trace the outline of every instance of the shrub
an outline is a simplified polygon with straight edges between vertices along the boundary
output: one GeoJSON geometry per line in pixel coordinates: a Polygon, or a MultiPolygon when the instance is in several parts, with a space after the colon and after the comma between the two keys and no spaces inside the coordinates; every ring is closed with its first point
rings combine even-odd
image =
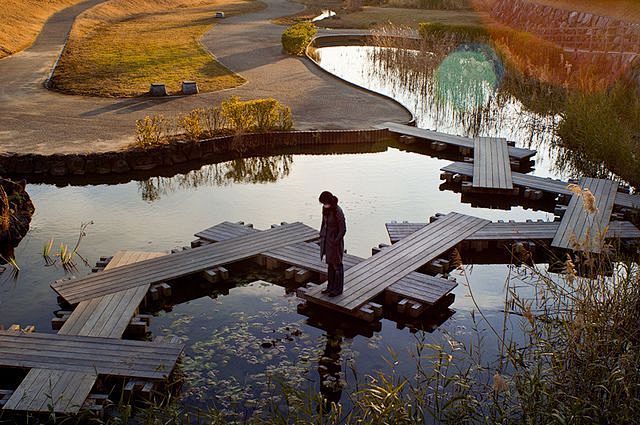
{"type": "Polygon", "coordinates": [[[159,145],[164,143],[164,139],[167,134],[167,120],[161,115],[156,115],[152,116],[146,116],[144,119],[136,120],[136,146],[145,148],[159,145]]]}
{"type": "Polygon", "coordinates": [[[237,97],[233,97],[221,104],[221,116],[228,124],[228,128],[238,133],[250,131],[290,130],[293,126],[290,108],[271,98],[246,101],[240,101],[237,97]]]}
{"type": "Polygon", "coordinates": [[[292,25],[285,30],[282,35],[281,40],[284,50],[288,53],[294,55],[303,55],[306,48],[313,38],[317,33],[317,29],[313,23],[309,22],[303,22],[292,25]]]}
{"type": "Polygon", "coordinates": [[[184,114],[179,117],[178,124],[182,129],[189,140],[198,140],[202,138],[206,131],[204,126],[205,116],[205,110],[200,108],[193,110],[187,114],[184,114]]]}

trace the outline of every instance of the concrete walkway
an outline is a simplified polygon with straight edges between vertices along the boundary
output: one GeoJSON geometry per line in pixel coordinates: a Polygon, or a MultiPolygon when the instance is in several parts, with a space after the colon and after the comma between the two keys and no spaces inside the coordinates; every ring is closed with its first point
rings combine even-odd
{"type": "Polygon", "coordinates": [[[268,7],[258,12],[229,18],[216,25],[203,38],[202,42],[224,64],[247,79],[248,83],[234,89],[194,96],[158,99],[146,98],[124,99],[110,99],[70,96],[46,90],[43,86],[58,56],[71,25],[78,14],[104,0],[87,0],[53,16],[46,24],[41,34],[31,48],[0,61],[0,150],[4,152],[51,154],[60,153],[103,152],[122,149],[133,140],[136,119],[152,114],[174,115],[197,107],[212,106],[233,95],[245,99],[271,96],[290,106],[293,110],[296,127],[300,129],[365,128],[387,121],[403,122],[410,118],[406,111],[394,102],[352,87],[321,71],[308,60],[287,56],[281,52],[280,38],[283,28],[270,22],[273,18],[297,12],[303,6],[284,0],[264,0],[268,7]]]}

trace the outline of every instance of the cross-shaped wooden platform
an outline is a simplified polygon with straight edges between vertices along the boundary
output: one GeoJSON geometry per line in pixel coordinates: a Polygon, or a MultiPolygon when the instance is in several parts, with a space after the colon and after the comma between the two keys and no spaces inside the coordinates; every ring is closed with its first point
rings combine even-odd
{"type": "Polygon", "coordinates": [[[149,259],[83,278],[53,284],[52,288],[69,303],[73,304],[125,290],[167,281],[200,272],[215,266],[219,266],[249,258],[270,250],[295,243],[317,239],[319,235],[317,231],[301,223],[294,223],[257,233],[250,234],[215,244],[203,246],[192,250],[179,252],[166,257],[149,259]]]}
{"type": "Polygon", "coordinates": [[[352,315],[360,307],[380,294],[388,287],[456,245],[458,243],[488,224],[487,220],[456,213],[450,213],[390,247],[347,270],[344,277],[344,291],[341,295],[333,297],[320,293],[324,285],[307,292],[304,296],[308,301],[326,306],[352,315]]]}
{"type": "MultiPolygon", "coordinates": [[[[437,303],[449,294],[458,284],[454,281],[417,272],[411,272],[385,289],[385,297],[391,299],[407,298],[423,305],[432,305],[437,303]]],[[[326,263],[320,259],[320,248],[317,243],[307,242],[301,242],[272,250],[261,254],[271,259],[317,273],[321,276],[326,275],[327,269],[326,263]]],[[[195,234],[200,240],[214,243],[238,237],[249,233],[258,232],[258,230],[237,223],[223,222],[195,234]]],[[[350,254],[345,254],[343,260],[345,271],[366,260],[350,254]]]]}
{"type": "MultiPolygon", "coordinates": [[[[69,414],[75,414],[80,410],[91,391],[98,377],[95,371],[83,371],[52,369],[32,367],[2,408],[6,410],[41,412],[51,412],[69,414]]],[[[114,338],[120,338],[124,332],[147,292],[149,286],[141,286],[79,303],[59,331],[58,335],[75,335],[114,338]]],[[[161,257],[165,253],[119,251],[104,269],[107,270],[146,259],[161,257]]]]}

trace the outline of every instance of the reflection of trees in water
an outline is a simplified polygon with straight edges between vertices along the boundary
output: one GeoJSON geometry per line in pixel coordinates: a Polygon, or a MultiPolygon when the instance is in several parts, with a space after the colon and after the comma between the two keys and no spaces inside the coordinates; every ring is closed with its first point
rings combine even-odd
{"type": "Polygon", "coordinates": [[[289,175],[293,162],[293,155],[279,155],[281,156],[239,158],[223,163],[207,165],[197,170],[171,177],[154,177],[137,183],[143,200],[148,201],[158,200],[163,195],[179,190],[204,186],[225,186],[240,183],[251,184],[276,182],[280,179],[289,175]]]}
{"type": "MultiPolygon", "coordinates": [[[[367,62],[362,69],[365,78],[381,81],[390,88],[395,98],[402,101],[415,112],[419,126],[470,137],[481,136],[499,136],[518,141],[520,146],[538,149],[543,155],[538,156],[538,161],[549,161],[548,168],[557,174],[572,177],[583,175],[611,176],[609,171],[602,163],[595,163],[581,152],[566,148],[563,142],[557,135],[556,129],[565,110],[567,90],[526,76],[509,67],[503,68],[495,90],[481,84],[449,84],[444,93],[439,84],[438,74],[440,65],[462,48],[453,39],[438,46],[423,45],[421,50],[401,47],[368,47],[363,59],[367,62]],[[460,99],[467,97],[464,107],[460,107],[460,99]],[[485,97],[478,96],[483,89],[485,97]]],[[[486,45],[478,49],[470,47],[486,55],[488,62],[500,67],[498,56],[486,45]]],[[[460,71],[459,82],[465,79],[464,71],[460,71]]],[[[448,73],[456,72],[456,68],[449,68],[448,73]]]]}
{"type": "Polygon", "coordinates": [[[447,132],[473,137],[480,135],[502,135],[533,145],[551,144],[558,117],[552,105],[545,107],[539,105],[550,99],[549,89],[541,84],[529,84],[524,92],[514,92],[513,88],[523,86],[519,76],[513,75],[511,70],[503,68],[496,54],[486,45],[446,44],[432,51],[389,48],[368,48],[368,64],[363,67],[366,77],[381,80],[405,101],[411,102],[410,106],[416,113],[419,126],[440,129],[447,132]],[[515,95],[536,99],[536,110],[532,110],[515,95]],[[448,83],[443,88],[443,77],[449,79],[448,83]],[[539,113],[546,108],[547,113],[539,113]],[[441,64],[448,65],[440,69],[441,64]]]}

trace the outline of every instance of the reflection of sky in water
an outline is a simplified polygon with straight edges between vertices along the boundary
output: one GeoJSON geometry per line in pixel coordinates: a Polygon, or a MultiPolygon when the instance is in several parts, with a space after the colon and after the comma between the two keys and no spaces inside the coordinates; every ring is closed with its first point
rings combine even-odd
{"type": "MultiPolygon", "coordinates": [[[[456,211],[494,220],[553,219],[549,214],[515,207],[508,211],[476,208],[460,203],[460,194],[440,190],[439,169],[450,161],[392,149],[377,154],[298,155],[230,161],[169,178],[157,177],[144,181],[124,184],[58,188],[50,185],[28,185],[36,208],[31,230],[15,252],[22,271],[18,281],[0,286],[0,325],[35,324],[39,332],[50,332],[51,313],[58,308],[48,283],[63,276],[61,269],[45,268],[39,254],[48,238],[74,244],[81,222],[94,221],[80,249],[92,265],[100,255],[111,255],[119,249],[161,251],[190,243],[193,233],[225,220],[250,222],[259,228],[268,228],[271,223],[301,221],[316,227],[321,223],[317,194],[328,188],[339,196],[348,219],[347,247],[350,253],[368,258],[371,247],[388,241],[384,224],[392,220],[426,221],[434,213],[456,211]]],[[[302,387],[320,388],[319,357],[327,355],[328,345],[326,333],[307,324],[295,309],[299,301],[271,284],[255,284],[231,290],[230,294],[216,299],[203,297],[178,306],[151,321],[154,334],[175,334],[187,341],[187,355],[183,370],[188,379],[184,396],[189,405],[230,408],[236,405],[260,409],[270,390],[265,383],[277,376],[302,387]]],[[[354,82],[394,96],[416,112],[421,126],[454,133],[469,134],[462,123],[471,105],[451,87],[456,87],[456,74],[448,74],[452,67],[472,65],[475,70],[490,71],[475,53],[464,52],[443,65],[440,78],[440,95],[457,104],[457,112],[441,108],[433,98],[370,74],[366,65],[368,48],[320,49],[324,67],[345,60],[339,71],[354,82]]],[[[452,273],[460,284],[455,290],[457,313],[426,339],[431,342],[442,343],[454,352],[475,337],[469,313],[475,306],[469,288],[495,328],[501,325],[505,283],[516,270],[503,265],[467,266],[469,282],[458,272],[452,273]]],[[[348,404],[347,395],[354,390],[352,365],[360,378],[379,369],[389,371],[389,346],[397,353],[396,371],[411,376],[415,363],[411,350],[417,337],[385,320],[381,331],[372,338],[357,337],[352,340],[339,340],[338,362],[341,373],[333,378],[347,381],[342,400],[348,404]]],[[[550,119],[527,113],[516,99],[501,99],[499,106],[494,94],[499,78],[468,79],[475,104],[492,111],[484,115],[478,134],[507,137],[522,146],[534,139],[547,143],[552,135],[535,131],[535,126],[550,119]]],[[[487,359],[493,360],[497,343],[484,322],[478,326],[485,340],[487,359]]],[[[539,154],[537,174],[550,174],[546,164],[539,154]]],[[[89,271],[81,265],[79,275],[89,271]]]]}
{"type": "MultiPolygon", "coordinates": [[[[317,49],[321,65],[326,70],[353,83],[391,97],[397,100],[415,114],[417,126],[447,133],[472,137],[476,136],[503,137],[516,142],[516,146],[537,148],[535,175],[558,178],[563,177],[554,167],[554,159],[551,147],[554,141],[553,127],[559,117],[549,116],[541,116],[526,109],[518,99],[506,93],[500,92],[500,97],[490,89],[491,84],[483,85],[482,101],[474,102],[467,99],[463,102],[466,107],[472,102],[482,106],[477,113],[455,107],[450,103],[442,104],[432,92],[432,87],[438,83],[429,77],[415,78],[408,82],[403,76],[400,67],[385,67],[373,58],[379,57],[379,48],[367,46],[349,46],[345,47],[329,47],[317,49]]],[[[453,71],[469,71],[470,59],[475,58],[476,64],[486,71],[487,60],[479,61],[479,52],[455,51],[443,62],[448,70],[440,71],[452,75],[445,92],[449,98],[462,99],[468,94],[460,85],[452,84],[460,80],[461,76],[452,74],[453,71]],[[460,56],[465,58],[467,67],[461,66],[452,70],[451,65],[456,63],[460,56]]]]}
{"type": "MultiPolygon", "coordinates": [[[[483,209],[460,203],[460,194],[439,190],[439,168],[449,162],[418,154],[391,149],[380,153],[313,156],[295,155],[286,158],[274,157],[270,166],[266,160],[244,164],[225,163],[170,178],[154,178],[152,183],[158,188],[154,202],[143,199],[143,193],[148,187],[137,182],[113,185],[55,187],[50,185],[28,185],[36,209],[31,230],[15,252],[22,271],[18,281],[0,286],[0,325],[34,324],[39,332],[50,332],[51,313],[59,308],[48,284],[64,275],[60,269],[43,267],[40,255],[43,244],[51,237],[70,244],[75,242],[81,222],[94,220],[79,251],[93,264],[102,255],[111,255],[119,249],[162,251],[190,243],[195,232],[225,220],[250,222],[260,229],[275,223],[299,220],[316,227],[321,223],[317,194],[328,188],[338,195],[347,214],[348,226],[346,245],[350,253],[368,258],[372,246],[388,241],[384,223],[391,220],[425,221],[436,212],[457,211],[497,220],[551,219],[549,214],[514,208],[510,211],[483,209]],[[238,173],[239,168],[251,170],[270,180],[273,174],[279,178],[267,183],[246,183],[256,180],[238,173]]],[[[257,287],[235,290],[216,301],[206,297],[183,304],[151,321],[156,334],[165,329],[189,336],[190,352],[219,366],[208,391],[215,393],[230,385],[239,385],[252,375],[265,373],[266,365],[287,367],[290,374],[300,374],[313,385],[318,385],[317,361],[312,359],[310,368],[301,369],[300,352],[314,354],[325,345],[323,332],[301,323],[304,318],[291,310],[297,300],[285,296],[282,287],[257,287]],[[241,322],[251,324],[251,332],[242,330],[245,340],[271,322],[276,326],[300,326],[305,337],[293,337],[284,344],[285,351],[260,363],[264,353],[253,345],[234,339],[227,349],[243,343],[244,357],[231,367],[231,355],[215,345],[245,328],[236,328],[241,322]]],[[[362,337],[342,342],[342,370],[353,350],[360,377],[386,367],[387,347],[392,346],[401,358],[399,369],[410,372],[414,363],[407,350],[414,345],[415,337],[406,330],[396,329],[395,323],[384,321],[382,332],[372,340],[362,337]]],[[[505,266],[473,266],[471,284],[478,303],[500,321],[505,279],[510,270],[505,266]]],[[[469,312],[474,306],[462,281],[455,291],[457,313],[429,338],[446,343],[443,330],[464,340],[470,337],[469,312]]],[[[256,399],[263,390],[256,385],[249,398],[256,399]]],[[[193,373],[208,373],[210,368],[194,367],[193,373]]],[[[189,403],[202,404],[191,395],[189,403]]],[[[81,265],[79,275],[89,270],[81,265]]]]}

